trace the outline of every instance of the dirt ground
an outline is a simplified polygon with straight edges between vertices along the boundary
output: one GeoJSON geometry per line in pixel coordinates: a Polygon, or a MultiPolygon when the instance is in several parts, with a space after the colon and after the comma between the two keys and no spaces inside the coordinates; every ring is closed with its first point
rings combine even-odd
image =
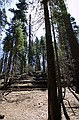
{"type": "MultiPolygon", "coordinates": [[[[1,98],[0,103],[0,114],[4,114],[5,115],[4,120],[47,120],[48,116],[48,105],[47,101],[48,97],[48,92],[46,89],[45,91],[39,90],[33,90],[31,91],[25,91],[11,92],[5,96],[1,98]]],[[[66,96],[64,102],[64,103],[66,107],[66,109],[70,118],[70,120],[79,120],[79,102],[67,88],[66,92],[66,96]],[[68,103],[70,103],[71,107],[70,109],[70,107],[68,103]]],[[[62,120],[66,120],[66,118],[65,118],[62,110],[62,120]]],[[[79,98],[79,95],[77,94],[76,94],[78,98],[79,98]]]]}

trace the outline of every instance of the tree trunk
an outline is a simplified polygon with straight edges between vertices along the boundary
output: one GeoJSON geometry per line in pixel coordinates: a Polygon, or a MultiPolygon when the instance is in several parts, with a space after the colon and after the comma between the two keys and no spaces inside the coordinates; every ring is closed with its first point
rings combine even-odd
{"type": "Polygon", "coordinates": [[[43,74],[45,71],[45,58],[44,53],[45,47],[43,45],[42,53],[43,51],[42,55],[43,63],[43,74]]]}
{"type": "Polygon", "coordinates": [[[7,74],[11,73],[11,69],[12,59],[12,53],[11,51],[8,59],[8,69],[7,74]]]}
{"type": "Polygon", "coordinates": [[[3,57],[1,58],[0,69],[0,73],[2,73],[3,65],[3,57]]]}
{"type": "Polygon", "coordinates": [[[31,13],[29,16],[29,47],[28,60],[28,64],[31,65],[32,65],[32,47],[31,34],[31,13]]]}
{"type": "Polygon", "coordinates": [[[54,61],[54,52],[52,44],[51,30],[50,26],[49,15],[47,3],[47,0],[43,0],[44,8],[45,23],[46,31],[46,40],[47,54],[47,58],[48,72],[48,120],[60,120],[61,118],[60,111],[58,103],[57,93],[56,78],[55,64],[54,61]]]}
{"type": "Polygon", "coordinates": [[[61,110],[61,103],[60,105],[62,98],[62,91],[61,82],[60,73],[60,69],[58,57],[57,51],[57,47],[55,35],[54,27],[53,20],[52,23],[52,29],[54,40],[54,44],[55,50],[56,60],[57,72],[57,79],[58,91],[59,104],[61,110]]]}
{"type": "Polygon", "coordinates": [[[5,53],[4,66],[3,73],[5,74],[4,85],[4,89],[6,89],[7,85],[7,79],[8,81],[7,72],[7,65],[8,67],[7,63],[8,55],[9,54],[5,53]]]}
{"type": "Polygon", "coordinates": [[[36,62],[35,71],[41,71],[40,61],[39,50],[39,41],[37,37],[36,39],[36,62]]]}

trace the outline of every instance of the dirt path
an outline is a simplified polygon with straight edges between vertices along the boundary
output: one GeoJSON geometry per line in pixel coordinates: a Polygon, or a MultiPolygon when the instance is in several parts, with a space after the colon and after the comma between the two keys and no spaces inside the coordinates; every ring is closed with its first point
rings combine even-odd
{"type": "MultiPolygon", "coordinates": [[[[48,111],[47,113],[48,106],[47,103],[48,95],[47,90],[43,91],[39,90],[34,90],[32,91],[28,91],[12,92],[8,94],[8,95],[1,99],[0,104],[0,113],[5,115],[4,120],[47,120],[48,114],[47,115],[48,111]]],[[[71,91],[67,90],[66,95],[66,100],[64,100],[64,102],[66,106],[67,111],[70,117],[70,120],[79,120],[79,103],[70,92],[71,91]],[[67,100],[69,100],[72,107],[74,111],[74,114],[71,109],[72,108],[70,108],[67,100]]],[[[63,114],[62,112],[62,120],[66,120],[63,114]]],[[[79,95],[77,95],[78,96],[79,98],[79,95]]]]}

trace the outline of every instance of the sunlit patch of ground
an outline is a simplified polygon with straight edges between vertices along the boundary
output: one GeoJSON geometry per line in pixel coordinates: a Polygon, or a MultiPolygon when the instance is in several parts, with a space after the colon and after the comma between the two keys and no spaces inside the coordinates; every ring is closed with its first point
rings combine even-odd
{"type": "MultiPolygon", "coordinates": [[[[47,103],[48,96],[48,92],[47,90],[43,91],[39,90],[34,90],[32,91],[24,91],[12,92],[7,95],[3,97],[2,98],[0,102],[0,113],[5,115],[4,120],[47,120],[48,116],[48,101],[47,103]]],[[[79,120],[79,101],[77,101],[69,90],[67,89],[66,93],[66,97],[65,98],[64,103],[66,107],[66,109],[70,118],[70,120],[79,120]],[[72,110],[70,107],[68,103],[69,100],[71,107],[72,105],[72,110]]],[[[65,119],[64,115],[62,111],[62,120],[66,120],[66,117],[65,119]]],[[[78,96],[79,98],[79,95],[77,95],[78,96]]]]}

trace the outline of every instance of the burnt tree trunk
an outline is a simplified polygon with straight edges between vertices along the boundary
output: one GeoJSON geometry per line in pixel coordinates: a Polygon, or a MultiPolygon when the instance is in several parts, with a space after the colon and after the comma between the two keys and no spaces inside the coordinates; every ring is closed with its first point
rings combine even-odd
{"type": "Polygon", "coordinates": [[[57,93],[56,78],[55,64],[54,61],[54,52],[52,43],[51,30],[49,18],[48,6],[47,5],[47,0],[43,0],[44,8],[45,23],[46,35],[46,40],[47,54],[47,58],[48,72],[48,120],[60,120],[61,119],[61,115],[60,112],[62,111],[60,111],[58,102],[57,93]]]}

